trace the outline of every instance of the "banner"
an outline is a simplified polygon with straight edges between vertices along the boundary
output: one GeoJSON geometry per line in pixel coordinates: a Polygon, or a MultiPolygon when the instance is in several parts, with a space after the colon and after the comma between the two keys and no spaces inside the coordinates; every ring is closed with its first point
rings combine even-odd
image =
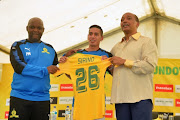
{"type": "MultiPolygon", "coordinates": [[[[171,115],[180,115],[180,60],[178,59],[159,59],[158,64],[154,72],[154,78],[153,80],[154,84],[153,99],[153,103],[154,107],[153,112],[157,112],[158,114],[171,115]]],[[[64,113],[67,106],[71,109],[72,107],[73,92],[73,88],[71,80],[65,75],[61,75],[60,77],[55,77],[51,75],[51,83],[50,96],[51,108],[56,105],[58,112],[58,116],[57,120],[64,120],[64,113]]],[[[0,120],[7,119],[9,112],[8,114],[9,108],[9,98],[11,87],[12,78],[13,74],[13,70],[10,64],[3,64],[2,77],[0,81],[0,120]]],[[[106,103],[106,120],[116,120],[115,115],[115,113],[114,104],[110,104],[111,89],[112,83],[112,77],[110,74],[106,74],[105,81],[106,103]]]]}
{"type": "Polygon", "coordinates": [[[0,82],[0,120],[7,119],[9,114],[9,103],[10,101],[9,96],[10,98],[11,85],[13,73],[14,72],[11,65],[9,64],[3,64],[2,69],[2,76],[0,82]]]}
{"type": "Polygon", "coordinates": [[[153,112],[158,112],[159,114],[170,115],[180,115],[180,59],[159,59],[158,64],[154,72],[154,76],[153,80],[154,86],[153,99],[154,107],[153,112]]]}

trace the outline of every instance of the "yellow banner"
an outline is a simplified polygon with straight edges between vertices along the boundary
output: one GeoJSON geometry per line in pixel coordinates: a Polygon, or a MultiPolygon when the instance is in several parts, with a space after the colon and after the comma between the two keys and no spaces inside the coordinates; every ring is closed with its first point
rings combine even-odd
{"type": "MultiPolygon", "coordinates": [[[[153,78],[154,84],[153,101],[154,107],[153,112],[160,112],[169,113],[175,115],[180,115],[180,60],[178,59],[159,59],[158,64],[154,72],[154,80],[153,78]]],[[[57,120],[64,120],[64,111],[68,105],[69,106],[71,110],[72,107],[73,88],[71,80],[64,75],[62,75],[59,77],[55,77],[51,75],[51,85],[50,94],[51,108],[56,105],[58,112],[58,116],[57,120]]],[[[7,119],[9,108],[9,101],[11,86],[12,78],[13,74],[13,70],[10,64],[3,64],[2,77],[0,81],[0,119],[7,119]]],[[[112,77],[110,74],[106,74],[105,82],[106,102],[106,120],[115,120],[115,114],[114,105],[110,104],[111,89],[112,81],[112,77]]]]}
{"type": "Polygon", "coordinates": [[[154,72],[154,80],[153,78],[154,86],[153,99],[154,107],[153,112],[161,112],[170,113],[174,115],[180,115],[180,59],[159,59],[158,64],[154,72]]]}

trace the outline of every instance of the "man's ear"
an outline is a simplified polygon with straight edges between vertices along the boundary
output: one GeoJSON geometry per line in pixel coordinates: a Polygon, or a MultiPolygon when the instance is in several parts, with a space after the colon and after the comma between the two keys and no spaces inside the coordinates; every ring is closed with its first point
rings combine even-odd
{"type": "Polygon", "coordinates": [[[140,23],[138,21],[136,27],[138,28],[140,23]]]}
{"type": "Polygon", "coordinates": [[[103,39],[103,35],[101,40],[102,42],[103,39]]]}
{"type": "Polygon", "coordinates": [[[28,31],[28,26],[26,26],[26,30],[28,31]]]}

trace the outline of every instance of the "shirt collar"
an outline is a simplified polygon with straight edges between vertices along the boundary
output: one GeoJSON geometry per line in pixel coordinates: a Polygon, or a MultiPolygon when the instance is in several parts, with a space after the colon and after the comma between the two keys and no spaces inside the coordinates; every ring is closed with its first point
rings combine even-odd
{"type": "MultiPolygon", "coordinates": [[[[136,33],[131,36],[129,36],[136,40],[138,40],[141,35],[141,34],[142,33],[138,32],[136,33]]],[[[125,39],[125,37],[123,37],[121,42],[123,42],[125,39]]]]}
{"type": "Polygon", "coordinates": [[[131,36],[136,40],[138,40],[141,35],[139,32],[136,33],[131,36]]]}

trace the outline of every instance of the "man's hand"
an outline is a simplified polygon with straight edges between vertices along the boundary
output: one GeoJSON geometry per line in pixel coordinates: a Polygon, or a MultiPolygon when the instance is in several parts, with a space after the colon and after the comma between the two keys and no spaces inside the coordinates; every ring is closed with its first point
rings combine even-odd
{"type": "Polygon", "coordinates": [[[64,56],[62,56],[59,61],[59,63],[65,63],[66,62],[68,57],[64,56]]]}
{"type": "Polygon", "coordinates": [[[121,58],[122,57],[112,56],[114,57],[110,58],[111,63],[114,65],[119,65],[117,66],[123,65],[124,65],[124,64],[126,60],[121,58]]]}
{"type": "Polygon", "coordinates": [[[58,66],[52,65],[47,67],[48,71],[48,73],[53,74],[56,72],[58,72],[56,71],[60,69],[57,67],[58,66]]]}
{"type": "Polygon", "coordinates": [[[108,59],[109,58],[105,55],[103,55],[102,58],[102,60],[108,59]]]}
{"type": "Polygon", "coordinates": [[[71,49],[73,50],[69,50],[65,55],[67,57],[71,56],[72,55],[78,51],[78,50],[82,50],[80,49],[71,49]]]}

